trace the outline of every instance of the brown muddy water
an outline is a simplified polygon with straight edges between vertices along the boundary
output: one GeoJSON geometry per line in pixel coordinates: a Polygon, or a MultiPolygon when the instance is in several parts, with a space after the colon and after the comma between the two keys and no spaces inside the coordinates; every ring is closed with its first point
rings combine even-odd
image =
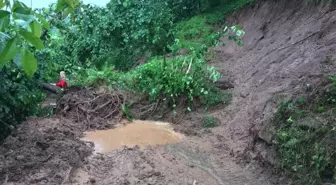
{"type": "Polygon", "coordinates": [[[124,125],[118,127],[113,129],[105,130],[101,130],[90,132],[86,132],[85,137],[81,140],[93,142],[95,145],[95,152],[104,153],[110,152],[116,149],[123,148],[124,146],[131,147],[139,146],[141,148],[145,148],[149,146],[154,146],[170,144],[177,143],[185,137],[181,133],[174,132],[172,127],[169,123],[163,122],[134,120],[136,121],[129,122],[124,125]]]}

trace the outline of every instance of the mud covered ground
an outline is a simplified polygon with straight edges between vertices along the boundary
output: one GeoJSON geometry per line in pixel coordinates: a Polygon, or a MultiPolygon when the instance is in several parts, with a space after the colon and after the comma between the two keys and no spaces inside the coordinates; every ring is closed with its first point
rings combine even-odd
{"type": "Polygon", "coordinates": [[[141,149],[137,147],[133,148],[121,148],[105,154],[94,153],[94,144],[81,140],[85,131],[97,129],[107,129],[115,127],[119,120],[120,111],[108,118],[106,109],[114,110],[114,106],[121,106],[116,99],[119,93],[105,95],[85,89],[67,92],[59,102],[55,115],[49,118],[40,118],[32,117],[22,124],[8,137],[0,148],[0,184],[78,184],[114,184],[118,185],[123,184],[193,184],[226,184],[230,185],[234,184],[265,185],[272,184],[268,179],[268,175],[260,175],[261,171],[249,167],[244,169],[232,161],[229,150],[222,150],[224,142],[219,138],[217,143],[210,143],[198,136],[206,133],[211,135],[211,131],[203,131],[197,128],[201,125],[183,129],[188,133],[191,129],[199,135],[186,137],[179,143],[141,149]],[[81,106],[82,112],[76,109],[81,106]],[[102,103],[95,104],[96,100],[102,103]],[[98,109],[100,111],[88,111],[98,109]]]}
{"type": "Polygon", "coordinates": [[[56,116],[51,118],[31,118],[14,132],[5,142],[0,151],[1,155],[0,168],[0,184],[98,184],[105,185],[114,184],[118,185],[123,184],[192,184],[226,184],[230,185],[234,184],[265,185],[272,184],[270,181],[261,179],[265,176],[256,176],[260,171],[250,168],[243,169],[232,161],[226,151],[219,151],[213,150],[213,144],[204,141],[200,138],[187,138],[180,143],[165,146],[149,148],[142,150],[136,147],[120,149],[107,154],[93,154],[93,144],[79,140],[83,133],[83,127],[66,118],[60,118],[56,116]],[[215,155],[216,152],[221,152],[222,160],[215,155]]]}

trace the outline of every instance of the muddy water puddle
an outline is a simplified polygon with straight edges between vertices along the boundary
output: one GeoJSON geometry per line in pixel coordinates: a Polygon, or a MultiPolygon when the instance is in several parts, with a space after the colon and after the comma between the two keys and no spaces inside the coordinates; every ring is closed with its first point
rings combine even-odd
{"type": "Polygon", "coordinates": [[[91,132],[86,132],[83,141],[92,141],[95,145],[95,151],[101,153],[106,153],[111,151],[117,149],[124,147],[124,146],[131,147],[139,146],[140,148],[144,148],[150,146],[154,146],[170,144],[177,143],[185,137],[181,133],[174,132],[172,127],[169,123],[152,121],[143,121],[138,120],[131,122],[127,123],[114,129],[106,130],[102,130],[91,132]]]}

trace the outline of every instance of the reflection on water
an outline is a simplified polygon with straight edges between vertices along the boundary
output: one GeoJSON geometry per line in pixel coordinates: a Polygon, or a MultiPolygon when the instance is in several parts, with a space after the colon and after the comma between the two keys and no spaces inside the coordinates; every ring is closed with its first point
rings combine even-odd
{"type": "Polygon", "coordinates": [[[133,147],[137,145],[141,148],[148,146],[152,146],[168,144],[175,143],[179,142],[183,137],[183,135],[175,132],[173,130],[169,123],[152,121],[143,121],[137,120],[123,126],[121,126],[114,129],[107,130],[103,130],[91,132],[87,132],[83,140],[88,141],[94,142],[96,152],[104,153],[109,152],[115,149],[121,148],[124,146],[133,147]]]}

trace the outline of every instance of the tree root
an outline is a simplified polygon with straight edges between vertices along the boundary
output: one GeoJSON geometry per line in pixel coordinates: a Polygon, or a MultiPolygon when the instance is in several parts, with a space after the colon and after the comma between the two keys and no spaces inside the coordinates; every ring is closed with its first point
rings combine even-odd
{"type": "Polygon", "coordinates": [[[123,93],[119,92],[109,93],[93,93],[92,91],[85,89],[75,92],[70,92],[64,95],[60,100],[57,107],[58,113],[63,114],[63,116],[72,118],[79,123],[86,124],[88,128],[104,128],[107,124],[107,119],[114,119],[121,120],[123,115],[121,110],[122,106],[126,103],[126,97],[123,93]]]}

